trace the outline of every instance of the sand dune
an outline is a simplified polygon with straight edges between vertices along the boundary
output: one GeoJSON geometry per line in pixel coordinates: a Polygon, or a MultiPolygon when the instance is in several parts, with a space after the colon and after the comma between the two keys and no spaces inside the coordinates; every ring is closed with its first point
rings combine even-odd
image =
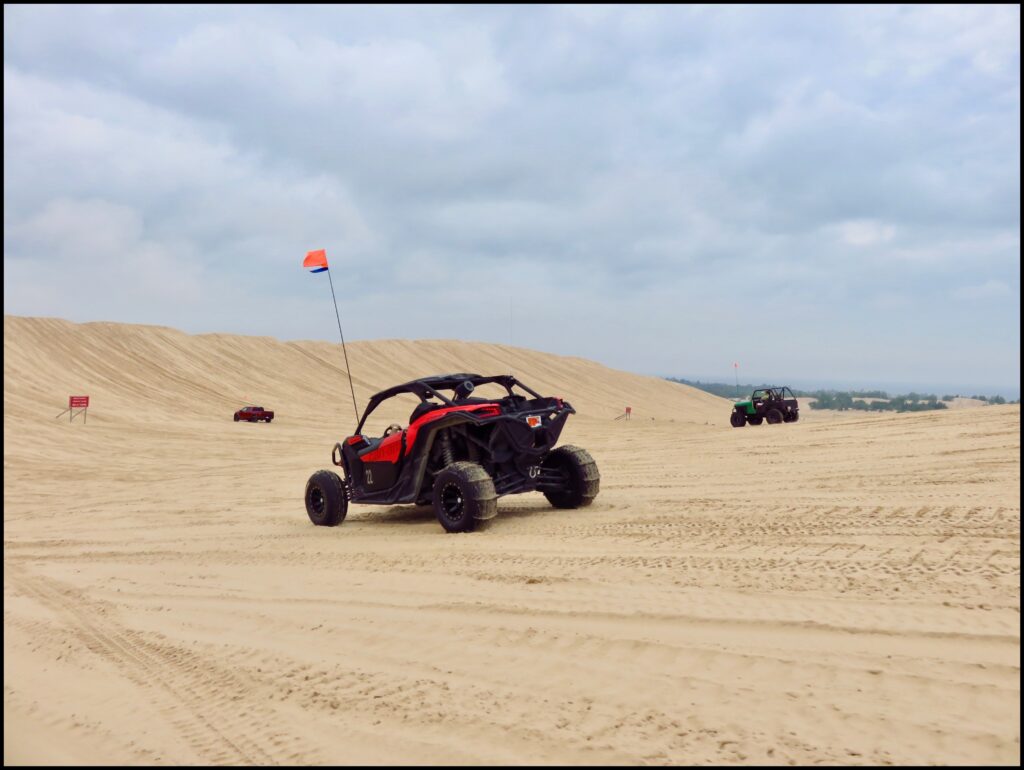
{"type": "Polygon", "coordinates": [[[987,402],[977,399],[966,397],[956,397],[949,402],[946,402],[951,409],[975,408],[988,406],[987,402]]]}
{"type": "MultiPolygon", "coordinates": [[[[321,342],[282,342],[272,338],[214,334],[192,335],[164,327],[103,323],[75,324],[64,320],[5,316],[5,412],[18,416],[55,414],[66,406],[66,396],[72,392],[89,393],[93,399],[90,420],[140,422],[165,421],[170,412],[180,419],[221,419],[249,401],[275,409],[280,420],[329,422],[348,431],[354,418],[341,345],[321,342]]],[[[572,403],[583,414],[600,418],[617,416],[629,404],[638,418],[676,419],[702,423],[711,419],[727,423],[730,402],[687,386],[613,370],[594,362],[494,344],[429,340],[385,340],[349,343],[347,352],[360,411],[371,394],[393,385],[427,375],[466,371],[488,374],[515,373],[535,389],[558,396],[571,387],[572,403]]]]}
{"type": "Polygon", "coordinates": [[[386,341],[353,343],[349,350],[360,405],[373,390],[437,371],[511,369],[531,385],[575,403],[563,440],[589,448],[602,469],[601,495],[588,510],[554,511],[538,494],[501,499],[498,518],[473,535],[445,535],[428,509],[354,506],[339,529],[310,526],[300,500],[308,473],[329,464],[329,446],[352,427],[351,404],[338,345],[222,335],[191,335],[164,328],[4,317],[4,762],[149,763],[869,764],[894,763],[1020,764],[1020,414],[1018,405],[898,415],[817,416],[793,425],[728,428],[729,402],[677,384],[615,371],[591,362],[483,343],[386,341]],[[271,425],[234,424],[230,413],[245,401],[261,402],[281,416],[271,425]],[[93,396],[88,425],[53,420],[73,391],[93,396]],[[638,420],[612,420],[629,403],[638,420]]]}

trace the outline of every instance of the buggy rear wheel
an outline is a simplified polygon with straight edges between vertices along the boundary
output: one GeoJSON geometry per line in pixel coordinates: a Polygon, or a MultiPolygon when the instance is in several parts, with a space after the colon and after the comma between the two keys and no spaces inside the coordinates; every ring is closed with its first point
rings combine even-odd
{"type": "Polygon", "coordinates": [[[786,423],[790,423],[798,421],[799,417],[798,412],[787,412],[783,417],[783,421],[786,423]]]}
{"type": "Polygon", "coordinates": [[[778,424],[782,422],[783,417],[781,412],[777,409],[772,409],[768,410],[766,417],[768,424],[778,424]]]}
{"type": "Polygon", "coordinates": [[[436,477],[433,487],[433,507],[437,518],[447,532],[472,532],[477,521],[493,518],[497,512],[497,496],[492,479],[480,465],[465,460],[448,465],[436,477]]]}
{"type": "Polygon", "coordinates": [[[586,450],[566,444],[553,450],[542,461],[542,468],[557,470],[564,478],[564,488],[554,491],[545,490],[543,494],[553,506],[558,508],[573,509],[590,505],[599,491],[600,476],[596,462],[586,450]]]}
{"type": "Polygon", "coordinates": [[[757,426],[763,424],[764,418],[760,416],[749,417],[750,424],[757,426]]]}
{"type": "Polygon", "coordinates": [[[744,415],[740,412],[734,410],[730,416],[730,421],[731,425],[735,428],[740,428],[746,426],[746,419],[744,415]]]}
{"type": "Polygon", "coordinates": [[[307,513],[313,524],[320,526],[337,526],[346,518],[348,501],[343,482],[339,476],[332,471],[321,470],[311,475],[307,483],[305,493],[305,502],[307,513]]]}

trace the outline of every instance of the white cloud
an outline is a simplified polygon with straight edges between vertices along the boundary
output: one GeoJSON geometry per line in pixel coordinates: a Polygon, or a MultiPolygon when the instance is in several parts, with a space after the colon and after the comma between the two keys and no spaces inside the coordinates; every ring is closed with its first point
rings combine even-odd
{"type": "Polygon", "coordinates": [[[25,300],[24,291],[31,297],[48,296],[46,307],[40,311],[59,316],[69,307],[84,304],[98,308],[129,308],[137,310],[158,305],[166,312],[187,308],[204,298],[202,270],[180,258],[181,244],[158,243],[146,237],[140,215],[131,208],[101,200],[56,199],[23,223],[5,226],[5,241],[25,245],[23,253],[5,256],[5,273],[11,270],[12,285],[5,287],[5,306],[20,308],[25,300]]]}
{"type": "Polygon", "coordinates": [[[896,233],[895,226],[871,220],[854,220],[841,223],[835,226],[840,238],[844,243],[855,246],[874,246],[892,241],[896,233]]]}
{"type": "Polygon", "coordinates": [[[371,39],[345,44],[325,37],[319,30],[308,30],[302,37],[254,22],[231,22],[203,23],[145,62],[145,73],[166,88],[177,90],[189,82],[200,97],[230,92],[247,101],[263,99],[290,112],[299,125],[323,122],[344,133],[344,122],[355,121],[373,126],[375,130],[452,140],[464,136],[509,100],[501,66],[490,49],[489,41],[474,29],[461,29],[432,46],[411,38],[371,39]]]}
{"type": "Polygon", "coordinates": [[[961,287],[953,290],[950,295],[955,299],[960,300],[974,301],[1006,297],[1011,295],[1011,288],[1006,282],[997,280],[989,280],[984,283],[961,287]]]}

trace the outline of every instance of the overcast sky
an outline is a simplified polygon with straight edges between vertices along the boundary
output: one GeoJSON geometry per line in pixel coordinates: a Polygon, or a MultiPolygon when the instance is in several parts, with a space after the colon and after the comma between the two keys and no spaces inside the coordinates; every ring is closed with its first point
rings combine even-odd
{"type": "Polygon", "coordinates": [[[102,7],[4,6],[4,313],[167,325],[191,332],[221,331],[299,339],[338,339],[327,279],[300,269],[306,250],[326,247],[347,338],[454,338],[491,341],[585,357],[641,373],[732,380],[735,360],[745,381],[953,384],[1020,389],[1020,7],[330,7],[324,6],[102,7]]]}

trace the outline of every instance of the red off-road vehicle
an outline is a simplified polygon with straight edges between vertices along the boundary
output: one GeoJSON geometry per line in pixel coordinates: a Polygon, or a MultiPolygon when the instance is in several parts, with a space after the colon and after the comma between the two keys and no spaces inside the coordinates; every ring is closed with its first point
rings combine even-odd
{"type": "Polygon", "coordinates": [[[440,523],[448,532],[469,532],[477,522],[497,515],[497,497],[536,490],[542,492],[554,507],[571,509],[589,505],[598,493],[600,479],[597,465],[587,451],[573,446],[555,446],[567,417],[576,410],[561,398],[543,397],[510,375],[486,376],[464,373],[422,378],[373,395],[353,435],[333,447],[332,462],[344,470],[344,479],[328,469],[313,473],[306,486],[305,501],[308,516],[315,525],[336,526],[345,519],[349,502],[391,505],[404,503],[431,504],[440,523]],[[420,400],[410,414],[408,427],[391,423],[380,438],[362,435],[368,417],[382,402],[403,394],[412,394],[420,400]],[[478,386],[488,386],[497,393],[488,399],[471,395],[478,386]]]}
{"type": "Polygon", "coordinates": [[[238,422],[242,420],[252,422],[264,421],[268,423],[272,422],[274,415],[273,411],[266,410],[260,406],[245,406],[234,413],[234,421],[238,422]]]}

